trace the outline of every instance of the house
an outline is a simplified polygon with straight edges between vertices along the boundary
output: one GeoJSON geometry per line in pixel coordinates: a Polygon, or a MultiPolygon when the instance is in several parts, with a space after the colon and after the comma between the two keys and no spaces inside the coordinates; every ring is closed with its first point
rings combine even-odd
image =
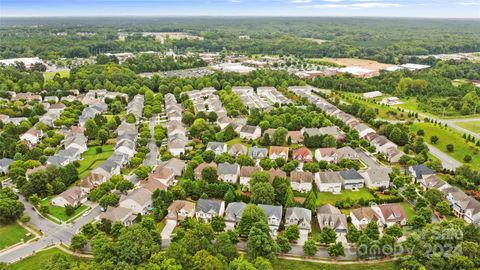
{"type": "Polygon", "coordinates": [[[282,170],[280,169],[276,169],[272,168],[268,171],[270,178],[270,182],[272,182],[274,181],[276,177],[278,177],[286,179],[287,177],[286,173],[282,170]]]}
{"type": "Polygon", "coordinates": [[[38,144],[44,135],[43,131],[41,130],[39,130],[34,127],[32,127],[26,132],[20,136],[20,138],[22,141],[26,141],[30,148],[38,144]]]}
{"type": "Polygon", "coordinates": [[[82,188],[75,186],[77,187],[70,188],[56,196],[55,198],[51,200],[50,204],[55,206],[64,207],[68,205],[73,206],[77,206],[87,201],[87,194],[82,188]]]}
{"type": "Polygon", "coordinates": [[[242,166],[240,170],[240,184],[243,185],[248,185],[250,180],[253,176],[256,173],[261,171],[261,169],[260,167],[248,166],[242,166]]]}
{"type": "Polygon", "coordinates": [[[105,176],[109,180],[112,175],[119,174],[120,172],[120,165],[114,161],[110,159],[107,159],[106,161],[101,164],[96,168],[91,171],[94,173],[99,174],[105,176]]]}
{"type": "Polygon", "coordinates": [[[184,200],[176,200],[171,203],[167,210],[168,212],[166,216],[167,222],[168,223],[173,223],[176,225],[183,220],[188,217],[194,217],[195,213],[195,203],[193,202],[188,201],[184,200]]]}
{"type": "Polygon", "coordinates": [[[312,184],[314,180],[314,176],[311,172],[303,171],[292,171],[290,176],[290,180],[292,189],[301,192],[309,192],[312,188],[312,184]]]}
{"type": "Polygon", "coordinates": [[[337,239],[338,238],[346,236],[347,231],[348,227],[347,220],[344,214],[337,208],[329,204],[326,204],[316,209],[317,219],[320,230],[322,230],[327,227],[333,229],[337,235],[337,239]]]}
{"type": "Polygon", "coordinates": [[[362,95],[366,98],[374,98],[382,96],[382,92],[378,91],[370,91],[372,92],[367,92],[362,95]]]}
{"type": "Polygon", "coordinates": [[[240,222],[243,211],[247,205],[246,203],[242,202],[232,202],[230,203],[229,203],[225,211],[225,218],[226,229],[229,230],[234,229],[236,225],[240,222]]]}
{"type": "Polygon", "coordinates": [[[400,161],[401,157],[402,157],[406,154],[405,153],[399,150],[398,147],[391,147],[387,149],[386,149],[384,153],[386,160],[392,163],[396,163],[400,161]]]}
{"type": "Polygon", "coordinates": [[[245,145],[241,144],[233,144],[228,151],[228,153],[230,156],[237,157],[240,155],[244,155],[247,154],[247,148],[245,145]]]}
{"type": "Polygon", "coordinates": [[[218,165],[218,173],[219,179],[220,179],[225,182],[232,183],[236,183],[240,174],[240,167],[238,164],[222,163],[218,165]]]}
{"type": "Polygon", "coordinates": [[[152,193],[153,194],[157,189],[160,190],[166,190],[168,189],[168,185],[158,180],[154,179],[149,179],[145,181],[142,181],[140,185],[140,186],[145,189],[146,189],[152,193]]]}
{"type": "Polygon", "coordinates": [[[224,201],[214,200],[203,199],[199,199],[196,206],[195,210],[195,214],[196,218],[204,221],[209,222],[211,221],[213,217],[218,216],[223,216],[225,209],[225,205],[224,201]]]}
{"type": "Polygon", "coordinates": [[[338,141],[342,141],[345,139],[345,135],[338,126],[329,126],[325,127],[322,127],[318,129],[319,133],[322,135],[328,135],[332,136],[338,141]]]}
{"type": "Polygon", "coordinates": [[[359,137],[362,138],[363,138],[370,133],[375,133],[375,130],[374,130],[367,125],[363,123],[361,123],[357,125],[353,128],[359,133],[359,137]]]}
{"type": "Polygon", "coordinates": [[[269,158],[273,160],[276,160],[277,158],[281,158],[287,161],[288,159],[289,148],[288,147],[274,146],[270,146],[269,151],[269,158]]]}
{"type": "Polygon", "coordinates": [[[320,172],[316,174],[315,181],[318,188],[320,192],[330,192],[335,193],[337,194],[341,192],[342,184],[343,184],[343,180],[339,173],[337,172],[332,172],[327,171],[323,172],[320,172]]]}
{"type": "Polygon", "coordinates": [[[29,177],[30,175],[38,172],[43,171],[47,169],[47,166],[43,165],[41,165],[36,167],[35,167],[31,169],[27,169],[26,172],[27,179],[28,179],[28,175],[29,177]]]}
{"type": "Polygon", "coordinates": [[[319,128],[305,128],[305,127],[301,129],[300,132],[305,135],[305,134],[309,136],[309,137],[316,136],[320,136],[323,134],[321,133],[319,128]]]}
{"type": "Polygon", "coordinates": [[[343,159],[355,160],[359,160],[357,152],[349,146],[345,146],[336,150],[336,152],[337,158],[336,156],[337,161],[339,161],[343,159]]]}
{"type": "Polygon", "coordinates": [[[304,139],[303,133],[300,131],[288,131],[287,136],[287,141],[289,137],[291,142],[292,143],[294,144],[303,143],[304,139]]]}
{"type": "Polygon", "coordinates": [[[140,214],[144,215],[148,213],[151,209],[152,205],[152,193],[148,190],[144,188],[137,188],[127,195],[124,199],[120,201],[119,206],[129,209],[135,214],[140,214]]]}
{"type": "Polygon", "coordinates": [[[254,140],[260,137],[261,135],[261,128],[257,126],[245,125],[241,128],[240,133],[240,138],[243,139],[250,140],[254,140]]]}
{"type": "Polygon", "coordinates": [[[311,162],[313,159],[312,153],[308,148],[304,147],[300,148],[293,150],[292,154],[292,158],[295,160],[302,162],[311,162]]]}
{"type": "Polygon", "coordinates": [[[270,205],[259,204],[258,206],[265,212],[270,230],[270,234],[274,237],[276,236],[282,219],[282,206],[278,206],[270,205]]]}
{"type": "Polygon", "coordinates": [[[219,117],[217,120],[217,124],[219,125],[222,130],[226,128],[228,125],[232,124],[232,119],[227,116],[222,116],[224,117],[219,117]]]}
{"type": "Polygon", "coordinates": [[[304,230],[308,232],[312,231],[311,230],[311,221],[312,215],[311,210],[303,208],[297,207],[290,207],[286,209],[285,218],[285,227],[288,227],[292,225],[297,225],[300,230],[304,230]]]}
{"type": "Polygon", "coordinates": [[[376,222],[380,226],[378,227],[383,227],[383,223],[382,218],[379,213],[375,211],[370,207],[360,207],[362,208],[353,209],[350,213],[351,222],[355,227],[356,229],[361,230],[365,228],[371,221],[376,222]]]}
{"type": "Polygon", "coordinates": [[[426,166],[422,164],[414,166],[410,166],[408,170],[410,174],[411,174],[415,181],[416,183],[417,181],[421,183],[427,178],[435,174],[435,171],[426,166]]]}
{"type": "Polygon", "coordinates": [[[208,151],[209,150],[213,151],[216,155],[220,155],[220,154],[228,152],[227,151],[227,144],[218,142],[208,142],[206,150],[208,151]]]}
{"type": "Polygon", "coordinates": [[[136,218],[132,210],[124,207],[118,206],[120,207],[114,207],[108,206],[106,212],[105,212],[100,215],[100,219],[103,220],[103,219],[108,220],[112,223],[119,221],[120,222],[125,226],[129,226],[132,225],[136,218]]]}
{"type": "Polygon", "coordinates": [[[194,170],[194,177],[196,180],[201,179],[202,175],[201,175],[203,170],[208,167],[211,167],[217,170],[217,164],[213,162],[207,163],[204,162],[204,163],[199,164],[194,170]]]}
{"type": "Polygon", "coordinates": [[[388,204],[376,205],[372,206],[372,209],[378,213],[382,218],[382,221],[385,227],[385,224],[388,227],[397,224],[401,226],[405,226],[407,223],[407,216],[403,208],[400,204],[396,203],[392,203],[394,204],[388,204]]]}
{"type": "Polygon", "coordinates": [[[54,111],[60,113],[67,107],[62,103],[55,103],[50,106],[48,110],[50,111],[54,111]]]}
{"type": "Polygon", "coordinates": [[[158,166],[148,177],[148,180],[156,180],[162,182],[164,185],[169,186],[173,185],[174,178],[175,176],[174,171],[166,167],[162,167],[158,166]]]}
{"type": "Polygon", "coordinates": [[[315,150],[315,157],[317,161],[326,161],[330,163],[333,162],[337,162],[337,149],[335,148],[319,148],[315,150]]]}
{"type": "Polygon", "coordinates": [[[186,167],[186,166],[185,162],[181,160],[176,158],[173,158],[169,160],[160,164],[161,167],[164,167],[169,169],[172,170],[175,176],[182,176],[183,173],[186,167]]]}
{"type": "Polygon", "coordinates": [[[0,122],[5,123],[3,124],[7,124],[9,122],[10,118],[10,117],[9,115],[1,114],[0,115],[0,122]]]}
{"type": "Polygon", "coordinates": [[[56,167],[64,166],[68,165],[70,162],[68,158],[61,156],[55,155],[53,156],[49,156],[46,162],[47,165],[58,166],[56,167]]]}
{"type": "Polygon", "coordinates": [[[340,171],[340,176],[342,177],[343,181],[343,187],[344,189],[353,190],[357,190],[364,187],[364,177],[355,170],[353,169],[348,169],[350,170],[340,171]]]}
{"type": "Polygon", "coordinates": [[[255,160],[259,160],[264,158],[267,157],[268,153],[268,150],[265,148],[261,148],[254,146],[249,148],[248,153],[249,157],[250,157],[255,160]]]}
{"type": "Polygon", "coordinates": [[[384,136],[379,136],[370,141],[370,143],[376,148],[377,152],[384,153],[386,153],[387,149],[392,148],[397,148],[397,145],[389,140],[384,136]]]}
{"type": "Polygon", "coordinates": [[[89,192],[96,187],[103,183],[107,181],[106,177],[103,175],[90,172],[88,175],[81,179],[79,186],[85,190],[85,192],[89,192]]]}
{"type": "Polygon", "coordinates": [[[372,189],[370,188],[384,189],[388,188],[390,184],[390,178],[389,174],[392,170],[390,168],[381,166],[382,167],[371,167],[365,170],[359,171],[360,174],[364,177],[365,181],[365,185],[366,187],[372,189]]]}
{"type": "Polygon", "coordinates": [[[170,153],[174,156],[180,156],[185,153],[186,149],[187,141],[180,138],[176,138],[170,139],[170,137],[167,144],[167,148],[170,153]]]}
{"type": "Polygon", "coordinates": [[[435,188],[442,191],[445,189],[450,187],[450,184],[449,184],[435,175],[432,175],[427,177],[420,183],[427,189],[435,188]]]}
{"type": "Polygon", "coordinates": [[[9,168],[10,166],[13,162],[13,160],[8,158],[4,158],[0,159],[0,174],[7,174],[9,172],[9,168]]]}
{"type": "Polygon", "coordinates": [[[480,223],[480,202],[473,198],[468,196],[467,196],[460,200],[458,201],[452,206],[454,215],[458,217],[463,218],[467,223],[479,225],[480,223]]]}

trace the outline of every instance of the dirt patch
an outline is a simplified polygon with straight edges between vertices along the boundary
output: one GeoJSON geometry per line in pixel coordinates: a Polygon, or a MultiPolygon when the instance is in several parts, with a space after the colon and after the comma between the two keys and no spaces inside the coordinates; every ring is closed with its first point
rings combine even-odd
{"type": "Polygon", "coordinates": [[[335,63],[339,65],[346,66],[356,66],[376,71],[379,71],[388,67],[390,67],[394,66],[394,65],[382,63],[376,62],[378,61],[364,59],[346,58],[323,58],[320,60],[322,60],[335,63]]]}

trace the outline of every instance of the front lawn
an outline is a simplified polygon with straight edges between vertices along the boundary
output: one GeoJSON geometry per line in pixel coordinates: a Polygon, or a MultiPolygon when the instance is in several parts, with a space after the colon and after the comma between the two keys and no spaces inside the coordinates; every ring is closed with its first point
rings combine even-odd
{"type": "Polygon", "coordinates": [[[32,237],[33,236],[26,236],[29,232],[21,226],[15,222],[12,223],[7,225],[1,225],[0,228],[0,250],[13,245],[19,243],[23,241],[26,241],[32,237]]]}
{"type": "Polygon", "coordinates": [[[104,161],[110,157],[113,153],[114,145],[104,145],[100,147],[102,148],[102,153],[96,153],[96,148],[100,146],[92,146],[87,149],[87,151],[82,154],[82,160],[78,160],[80,165],[77,169],[79,173],[79,177],[82,178],[86,176],[89,172],[97,167],[104,161]]]}
{"type": "Polygon", "coordinates": [[[80,258],[66,253],[59,249],[55,247],[56,248],[52,248],[38,252],[34,255],[29,257],[10,265],[8,265],[6,269],[11,270],[34,270],[41,269],[42,265],[52,259],[56,255],[65,255],[71,260],[79,262],[89,260],[85,258],[80,258]]]}
{"type": "Polygon", "coordinates": [[[317,199],[317,206],[319,206],[327,204],[336,205],[334,204],[338,201],[345,200],[348,198],[352,201],[358,200],[362,198],[366,200],[373,199],[374,199],[374,196],[365,188],[363,188],[357,191],[346,190],[342,190],[340,194],[334,194],[330,192],[322,192],[316,191],[317,199]]]}
{"type": "Polygon", "coordinates": [[[49,215],[50,215],[64,222],[87,210],[89,207],[85,205],[80,205],[74,212],[71,216],[67,216],[65,212],[65,208],[64,207],[49,205],[50,202],[53,197],[48,197],[44,199],[43,199],[40,204],[43,205],[47,205],[49,208],[49,215]]]}
{"type": "Polygon", "coordinates": [[[305,270],[358,270],[393,270],[397,269],[395,262],[376,263],[370,264],[363,264],[360,262],[357,264],[344,264],[340,265],[332,264],[325,264],[313,262],[301,261],[293,260],[277,259],[273,266],[275,270],[296,270],[300,269],[305,270]]]}
{"type": "Polygon", "coordinates": [[[425,133],[424,138],[425,138],[425,142],[430,143],[431,136],[436,135],[439,139],[434,146],[443,152],[447,154],[453,158],[465,164],[464,159],[465,155],[470,155],[472,157],[472,161],[470,163],[466,163],[477,169],[480,169],[480,154],[474,151],[478,151],[479,147],[477,147],[472,143],[466,143],[462,136],[463,134],[456,132],[449,128],[440,127],[440,126],[429,123],[415,123],[411,125],[411,131],[415,133],[420,129],[423,129],[425,133]],[[446,148],[447,144],[452,144],[454,147],[454,152],[448,152],[446,148]]]}

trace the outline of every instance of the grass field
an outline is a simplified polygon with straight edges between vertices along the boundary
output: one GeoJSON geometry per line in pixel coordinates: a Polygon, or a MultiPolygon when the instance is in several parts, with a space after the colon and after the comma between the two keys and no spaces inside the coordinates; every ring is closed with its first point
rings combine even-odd
{"type": "Polygon", "coordinates": [[[235,138],[231,140],[226,142],[228,149],[234,144],[241,144],[247,146],[247,150],[250,146],[251,148],[251,145],[247,143],[243,142],[242,141],[238,136],[237,138],[235,138]]]}
{"type": "Polygon", "coordinates": [[[112,145],[103,145],[102,148],[103,149],[102,153],[97,154],[95,149],[99,146],[94,146],[90,147],[87,151],[82,154],[83,159],[79,161],[80,165],[77,169],[79,173],[79,177],[82,178],[87,175],[90,171],[99,166],[103,161],[107,159],[113,154],[113,150],[114,146],[112,145]]]}
{"type": "MultiPolygon", "coordinates": [[[[406,110],[420,113],[424,115],[424,116],[436,118],[450,119],[459,118],[466,119],[480,116],[479,114],[469,115],[462,115],[458,113],[458,116],[457,114],[449,116],[444,116],[440,114],[436,114],[429,112],[427,112],[419,108],[419,104],[416,99],[417,98],[403,98],[400,100],[404,103],[397,105],[392,106],[402,108],[406,110]]],[[[424,117],[420,117],[418,118],[422,118],[424,117]]]]}
{"type": "Polygon", "coordinates": [[[35,270],[40,269],[42,265],[56,255],[60,255],[61,254],[65,255],[71,259],[71,260],[80,262],[88,259],[86,259],[77,257],[67,254],[58,248],[52,248],[47,250],[41,251],[32,256],[10,265],[5,268],[8,270],[35,270]]]}
{"type": "Polygon", "coordinates": [[[480,121],[473,121],[469,122],[454,122],[454,124],[478,134],[480,134],[480,121]]]}
{"type": "Polygon", "coordinates": [[[0,228],[0,250],[13,245],[22,241],[22,238],[25,242],[26,241],[31,238],[31,236],[27,236],[25,235],[29,232],[21,226],[15,222],[7,225],[1,225],[0,228]]]}
{"type": "Polygon", "coordinates": [[[306,270],[359,270],[392,270],[396,269],[396,262],[390,262],[371,264],[353,264],[345,265],[325,264],[310,262],[279,259],[273,265],[275,270],[295,270],[299,269],[306,270]]]}
{"type": "Polygon", "coordinates": [[[58,73],[61,78],[66,78],[70,77],[70,70],[66,69],[67,70],[62,70],[55,72],[45,72],[44,75],[45,80],[48,81],[52,79],[58,73]]]}
{"type": "Polygon", "coordinates": [[[40,204],[43,205],[47,205],[49,208],[49,214],[54,217],[62,221],[66,221],[79,214],[85,211],[88,207],[89,206],[83,205],[79,206],[71,216],[67,216],[65,212],[65,208],[64,207],[54,206],[49,204],[49,203],[53,197],[48,197],[44,199],[43,199],[40,204]]]}
{"type": "Polygon", "coordinates": [[[344,190],[339,194],[335,194],[328,192],[321,192],[317,191],[316,193],[317,197],[317,206],[323,205],[326,204],[330,204],[335,205],[336,202],[340,200],[344,200],[348,198],[352,200],[357,200],[361,198],[368,199],[374,199],[373,195],[367,190],[367,189],[363,188],[357,191],[345,190],[344,190]]]}
{"type": "Polygon", "coordinates": [[[400,203],[400,204],[404,210],[407,216],[407,220],[408,220],[412,219],[415,215],[415,211],[412,208],[410,204],[406,202],[404,202],[400,203]]]}
{"type": "Polygon", "coordinates": [[[472,160],[469,164],[473,167],[479,169],[480,167],[480,154],[476,152],[478,148],[471,143],[466,143],[461,134],[450,129],[441,128],[430,123],[415,123],[411,125],[411,130],[416,133],[417,130],[422,129],[425,131],[425,141],[430,143],[430,137],[434,135],[438,136],[439,140],[434,146],[460,162],[464,162],[464,157],[469,154],[472,158],[472,160]],[[454,152],[449,152],[445,149],[447,144],[453,144],[454,148],[454,152]]]}

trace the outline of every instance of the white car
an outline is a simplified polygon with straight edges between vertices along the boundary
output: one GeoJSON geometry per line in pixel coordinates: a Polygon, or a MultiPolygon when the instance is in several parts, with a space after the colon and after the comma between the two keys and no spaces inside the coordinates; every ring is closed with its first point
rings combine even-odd
{"type": "Polygon", "coordinates": [[[87,211],[83,213],[83,217],[84,217],[90,214],[91,212],[92,211],[88,210],[87,211]]]}

